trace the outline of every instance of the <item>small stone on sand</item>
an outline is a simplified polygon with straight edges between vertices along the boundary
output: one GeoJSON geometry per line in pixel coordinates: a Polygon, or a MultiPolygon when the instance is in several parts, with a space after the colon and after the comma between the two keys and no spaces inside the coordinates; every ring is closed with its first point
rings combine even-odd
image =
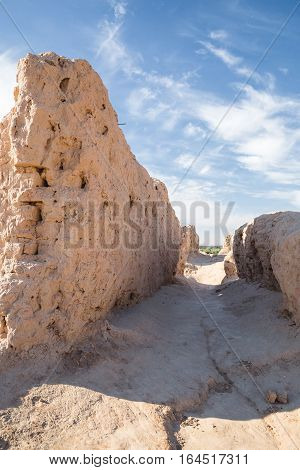
{"type": "Polygon", "coordinates": [[[277,398],[277,393],[273,391],[269,390],[267,393],[266,397],[266,401],[269,403],[274,404],[276,402],[277,398]]]}
{"type": "Polygon", "coordinates": [[[277,394],[277,402],[281,404],[287,404],[288,402],[288,396],[287,392],[285,392],[277,394]]]}

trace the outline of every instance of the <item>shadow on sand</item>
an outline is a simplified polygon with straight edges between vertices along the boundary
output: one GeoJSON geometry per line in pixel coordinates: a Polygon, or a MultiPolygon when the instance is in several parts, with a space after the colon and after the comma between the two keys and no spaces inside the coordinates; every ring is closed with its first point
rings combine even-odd
{"type": "MultiPolygon", "coordinates": [[[[268,388],[288,389],[290,401],[284,408],[277,406],[277,411],[287,411],[300,407],[299,387],[300,383],[299,375],[300,345],[297,328],[278,315],[278,295],[254,285],[250,286],[240,280],[230,284],[213,287],[197,283],[193,278],[187,281],[178,279],[177,283],[163,287],[152,297],[133,307],[113,312],[104,328],[82,344],[73,347],[71,351],[42,371],[37,372],[35,360],[30,360],[3,374],[0,387],[0,404],[2,411],[10,406],[19,406],[22,398],[30,388],[45,384],[54,385],[63,384],[97,392],[107,396],[129,401],[171,405],[179,413],[195,409],[199,415],[232,420],[249,420],[274,411],[264,399],[264,394],[268,388]],[[218,406],[205,408],[206,401],[211,394],[218,398],[218,406]],[[236,394],[243,400],[235,406],[236,394]],[[260,304],[260,309],[253,311],[260,304]],[[245,399],[245,406],[240,405],[245,399]],[[227,398],[232,394],[233,400],[227,398]]],[[[201,257],[202,265],[214,264],[224,257],[201,257]]]]}

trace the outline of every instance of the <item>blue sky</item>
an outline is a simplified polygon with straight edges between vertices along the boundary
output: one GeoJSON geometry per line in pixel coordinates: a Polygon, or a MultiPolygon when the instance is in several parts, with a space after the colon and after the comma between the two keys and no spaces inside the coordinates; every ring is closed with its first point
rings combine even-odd
{"type": "MultiPolygon", "coordinates": [[[[203,243],[216,243],[214,228],[217,208],[220,204],[222,214],[231,200],[235,203],[227,224],[228,231],[232,231],[247,220],[262,213],[284,210],[299,210],[300,206],[300,87],[299,56],[300,6],[246,86],[245,82],[297,2],[289,0],[281,1],[209,0],[68,0],[51,2],[31,0],[4,0],[4,4],[35,52],[54,51],[62,55],[87,59],[101,76],[109,91],[111,101],[119,116],[119,122],[126,122],[123,131],[137,158],[153,176],[163,180],[168,186],[170,197],[183,223],[192,221],[190,207],[194,201],[205,201],[210,209],[207,219],[201,206],[197,209],[195,222],[203,243]],[[199,150],[242,87],[238,99],[199,156],[199,150]],[[196,160],[186,176],[181,180],[187,169],[198,155],[196,160]],[[180,208],[178,201],[186,205],[186,215],[180,208]],[[209,230],[209,240],[204,238],[204,230],[209,230]]],[[[12,91],[17,60],[28,52],[28,46],[7,15],[0,8],[0,115],[6,114],[12,104],[12,91]]]]}

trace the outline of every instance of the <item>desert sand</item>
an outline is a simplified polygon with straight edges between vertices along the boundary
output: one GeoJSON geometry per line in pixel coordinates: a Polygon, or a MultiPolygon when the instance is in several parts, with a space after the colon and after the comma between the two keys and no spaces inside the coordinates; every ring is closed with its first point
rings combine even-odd
{"type": "Polygon", "coordinates": [[[134,306],[112,311],[104,326],[99,323],[99,331],[94,325],[89,337],[72,347],[62,356],[53,354],[45,360],[44,351],[7,358],[12,363],[2,371],[0,390],[0,444],[2,448],[19,449],[285,449],[295,449],[300,447],[299,426],[300,387],[299,366],[300,348],[299,329],[293,320],[282,313],[282,294],[239,279],[225,280],[224,257],[193,254],[189,259],[184,276],[177,276],[175,283],[163,286],[151,297],[134,306]],[[288,393],[288,404],[270,404],[265,400],[268,390],[281,394],[288,393]]]}

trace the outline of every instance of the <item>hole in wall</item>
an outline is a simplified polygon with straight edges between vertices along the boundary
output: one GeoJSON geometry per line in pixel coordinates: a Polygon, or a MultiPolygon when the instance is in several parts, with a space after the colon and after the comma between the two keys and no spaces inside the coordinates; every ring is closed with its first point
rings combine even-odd
{"type": "Polygon", "coordinates": [[[42,208],[38,206],[37,207],[37,222],[41,222],[43,221],[42,212],[42,208]]]}
{"type": "Polygon", "coordinates": [[[93,112],[89,109],[86,110],[86,115],[89,117],[94,117],[93,112]]]}
{"type": "Polygon", "coordinates": [[[1,314],[0,317],[0,339],[5,339],[7,336],[7,324],[5,315],[1,314]]]}
{"type": "Polygon", "coordinates": [[[105,125],[103,128],[102,135],[106,135],[108,132],[108,127],[105,125]]]}
{"type": "Polygon", "coordinates": [[[46,176],[43,175],[42,178],[42,187],[49,187],[48,180],[47,182],[46,176]]]}
{"type": "Polygon", "coordinates": [[[62,92],[65,93],[66,93],[69,85],[70,78],[67,77],[65,78],[60,82],[59,86],[62,92]]]}
{"type": "Polygon", "coordinates": [[[52,141],[51,137],[49,137],[46,142],[45,149],[45,150],[49,150],[51,145],[51,139],[52,141]]]}
{"type": "Polygon", "coordinates": [[[81,189],[84,189],[86,186],[88,181],[85,175],[82,175],[80,176],[81,180],[81,189]]]}
{"type": "MultiPolygon", "coordinates": [[[[39,251],[38,244],[33,242],[26,243],[25,244],[23,247],[22,255],[27,255],[31,256],[38,255],[39,251]]],[[[34,296],[30,297],[33,298],[33,297],[34,296]]]]}
{"type": "Polygon", "coordinates": [[[49,187],[49,185],[46,175],[45,169],[43,168],[37,168],[37,172],[40,174],[42,181],[41,187],[49,187]]]}
{"type": "Polygon", "coordinates": [[[153,217],[157,217],[157,207],[155,203],[153,203],[152,208],[152,213],[153,217]]]}

